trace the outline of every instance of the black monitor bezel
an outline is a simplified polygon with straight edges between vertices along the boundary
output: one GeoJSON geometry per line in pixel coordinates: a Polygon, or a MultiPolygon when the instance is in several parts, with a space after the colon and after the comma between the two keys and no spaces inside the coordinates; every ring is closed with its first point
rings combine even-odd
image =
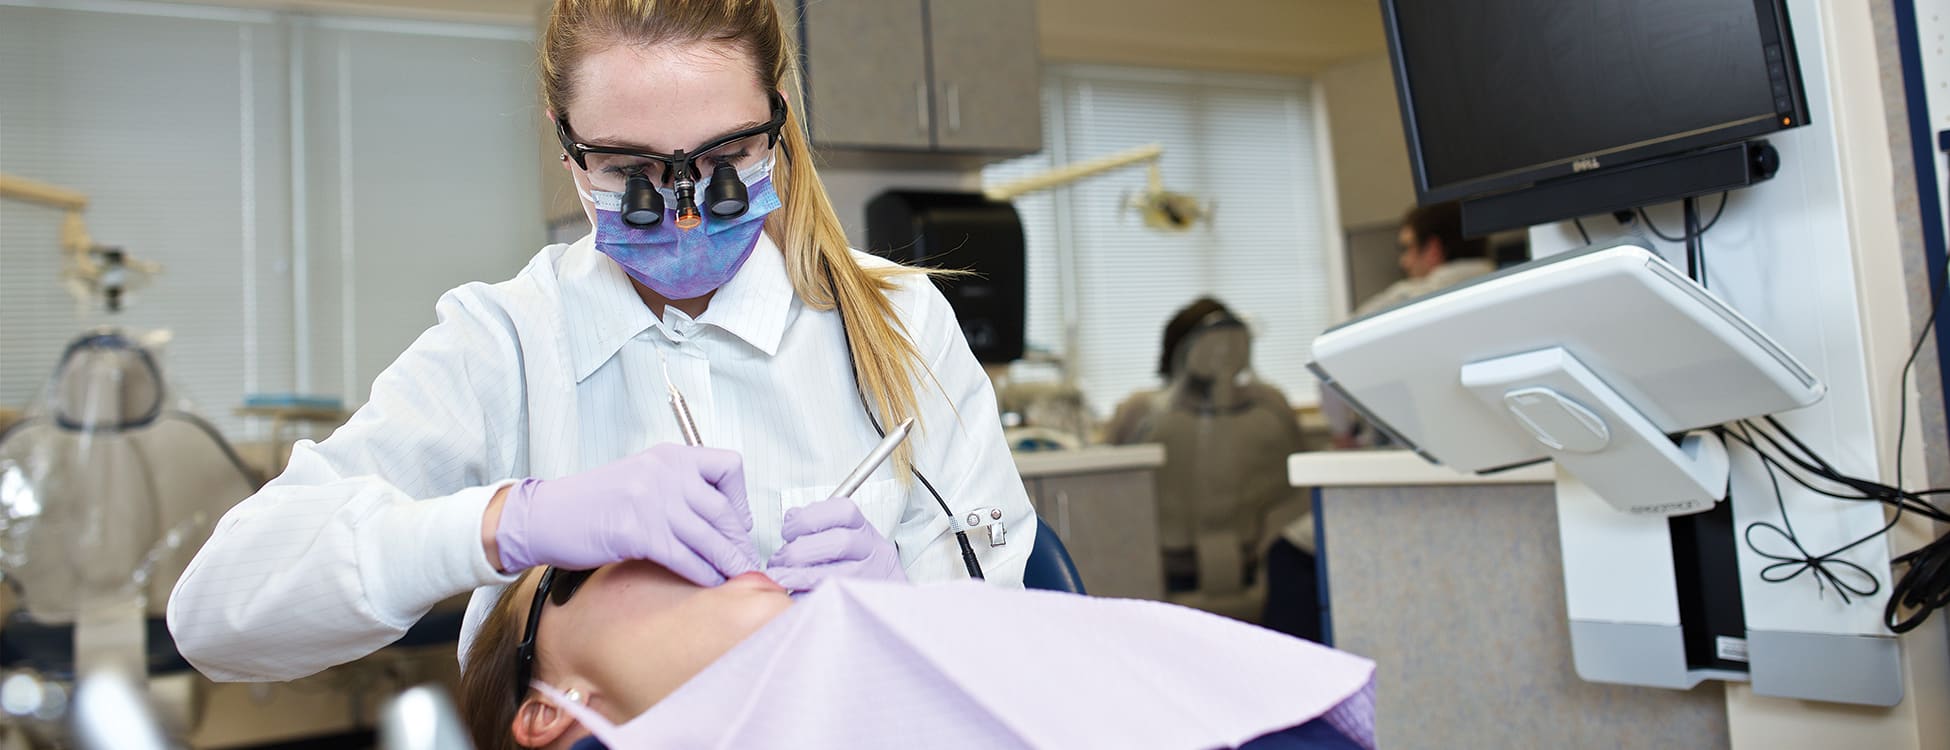
{"type": "Polygon", "coordinates": [[[1395,0],[1380,1],[1406,144],[1418,200],[1421,205],[1467,199],[1529,187],[1556,179],[1670,155],[1737,142],[1809,124],[1808,106],[1785,0],[1754,0],[1763,46],[1776,42],[1782,47],[1793,110],[1699,130],[1591,152],[1553,161],[1433,186],[1429,184],[1411,85],[1405,66],[1395,0]],[[1595,158],[1597,167],[1587,166],[1595,158]]]}

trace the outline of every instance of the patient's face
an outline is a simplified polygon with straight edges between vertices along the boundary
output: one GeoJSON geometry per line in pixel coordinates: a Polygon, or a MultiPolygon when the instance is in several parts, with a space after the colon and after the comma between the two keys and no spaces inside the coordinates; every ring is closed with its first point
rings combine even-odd
{"type": "MultiPolygon", "coordinates": [[[[763,574],[744,574],[714,588],[699,587],[650,562],[632,561],[601,567],[562,606],[547,601],[538,626],[536,678],[559,687],[583,682],[590,686],[591,706],[615,722],[627,721],[656,703],[790,606],[789,595],[763,574]]],[[[531,601],[538,574],[523,579],[524,592],[516,601],[531,601]]],[[[526,606],[514,615],[525,620],[526,606]]]]}

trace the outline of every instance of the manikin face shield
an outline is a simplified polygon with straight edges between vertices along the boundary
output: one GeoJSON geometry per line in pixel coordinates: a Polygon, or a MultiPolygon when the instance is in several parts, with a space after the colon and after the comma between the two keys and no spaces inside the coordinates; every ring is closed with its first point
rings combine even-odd
{"type": "Polygon", "coordinates": [[[153,345],[120,330],[101,330],[78,337],[54,365],[47,386],[18,423],[0,433],[0,571],[31,617],[42,623],[68,623],[92,607],[144,600],[151,613],[159,613],[173,584],[222,513],[255,491],[259,482],[212,425],[194,415],[189,404],[166,381],[153,345]]]}
{"type": "Polygon", "coordinates": [[[565,153],[587,174],[593,191],[622,193],[621,213],[625,221],[634,227],[651,227],[663,221],[667,201],[675,204],[675,226],[686,231],[702,224],[698,196],[701,180],[704,188],[703,205],[713,219],[734,219],[744,214],[749,204],[746,182],[738,177],[765,162],[776,146],[787,117],[785,101],[778,92],[770,92],[771,118],[766,122],[740,128],[691,149],[668,154],[617,146],[587,144],[575,136],[565,113],[555,120],[558,138],[565,153]]]}

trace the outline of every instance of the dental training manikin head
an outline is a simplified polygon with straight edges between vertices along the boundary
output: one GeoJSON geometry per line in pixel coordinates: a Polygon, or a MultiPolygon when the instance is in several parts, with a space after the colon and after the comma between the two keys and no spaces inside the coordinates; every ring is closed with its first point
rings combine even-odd
{"type": "MultiPolygon", "coordinates": [[[[616,724],[622,724],[663,698],[792,605],[789,595],[761,573],[744,574],[712,588],[701,588],[648,561],[631,561],[600,567],[561,605],[551,595],[537,624],[533,678],[575,697],[616,724]]],[[[460,688],[460,702],[476,746],[482,750],[523,747],[564,749],[588,734],[573,717],[555,707],[534,690],[524,690],[520,704],[515,703],[516,652],[543,569],[536,568],[505,590],[469,650],[460,688]]]]}

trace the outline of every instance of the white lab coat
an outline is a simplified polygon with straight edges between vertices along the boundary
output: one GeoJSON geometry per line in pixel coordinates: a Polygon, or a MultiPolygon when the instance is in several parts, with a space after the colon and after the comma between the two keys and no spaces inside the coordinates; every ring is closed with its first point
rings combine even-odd
{"type": "MultiPolygon", "coordinates": [[[[227,513],[179,582],[168,605],[169,625],[183,655],[208,676],[222,680],[287,680],[359,658],[392,642],[440,600],[474,590],[461,640],[462,653],[500,586],[514,580],[491,567],[479,542],[482,513],[496,488],[516,478],[575,474],[659,443],[681,441],[665,396],[658,351],[690,405],[704,443],[743,454],[755,546],[762,562],[779,547],[782,512],[822,499],[878,440],[859,405],[837,313],[810,309],[793,294],[779,249],[768,237],[695,321],[671,307],[659,321],[637,297],[626,276],[585,238],[573,244],[547,246],[515,279],[497,284],[469,283],[441,297],[437,322],[375,380],[368,403],[322,444],[300,441],[284,474],[227,513]]],[[[991,548],[980,530],[970,535],[989,580],[1018,587],[1035,532],[1034,515],[1002,435],[992,390],[943,296],[924,277],[910,276],[891,295],[906,328],[940,385],[922,377],[919,432],[910,439],[917,465],[956,511],[996,505],[1006,513],[1007,545],[991,548]]],[[[967,575],[944,512],[918,483],[894,477],[891,461],[853,496],[868,519],[897,545],[911,581],[959,580],[967,575]]],[[[857,252],[863,265],[886,262],[857,252]]]]}

